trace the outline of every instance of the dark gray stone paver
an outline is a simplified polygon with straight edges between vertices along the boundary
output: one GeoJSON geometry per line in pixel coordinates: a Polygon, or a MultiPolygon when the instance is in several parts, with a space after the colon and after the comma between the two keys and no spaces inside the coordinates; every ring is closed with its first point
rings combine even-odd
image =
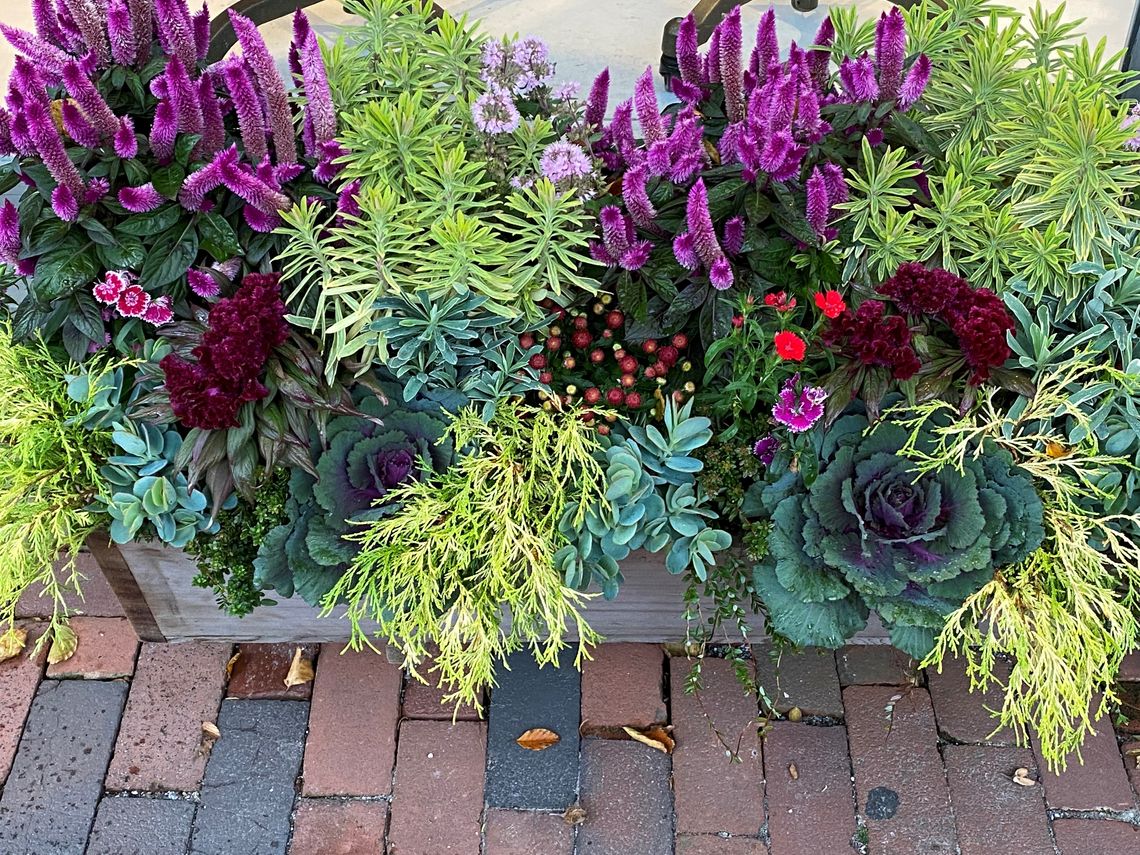
{"type": "Polygon", "coordinates": [[[572,650],[563,651],[558,668],[537,666],[529,649],[509,658],[510,670],[500,669],[497,675],[498,686],[492,690],[488,722],[488,757],[486,781],[486,801],[490,807],[548,810],[564,810],[576,801],[578,776],[580,693],[580,674],[574,666],[572,650]],[[518,737],[532,728],[545,728],[559,734],[560,742],[542,751],[527,750],[517,744],[518,737]]]}
{"type": "Polygon", "coordinates": [[[134,797],[106,797],[100,804],[85,855],[184,855],[189,841],[195,806],[192,801],[160,798],[134,797]]]}
{"type": "Polygon", "coordinates": [[[202,785],[201,801],[194,824],[190,855],[285,855],[289,836],[290,819],[295,795],[295,784],[300,768],[308,714],[308,703],[294,701],[225,700],[222,705],[218,725],[222,735],[213,748],[202,785]]]}
{"type": "Polygon", "coordinates": [[[665,855],[673,850],[673,795],[670,789],[670,757],[638,742],[589,738],[585,741],[582,754],[582,807],[586,813],[586,821],[579,827],[577,851],[581,855],[665,855]]]}
{"type": "Polygon", "coordinates": [[[770,642],[752,647],[759,682],[777,714],[785,715],[795,707],[805,716],[819,716],[838,719],[843,717],[842,697],[833,651],[810,648],[798,652],[786,651],[774,658],[770,642]]]}
{"type": "Polygon", "coordinates": [[[29,714],[13,766],[0,801],[0,855],[82,855],[101,792],[127,690],[125,683],[46,680],[41,684],[29,714]]]}

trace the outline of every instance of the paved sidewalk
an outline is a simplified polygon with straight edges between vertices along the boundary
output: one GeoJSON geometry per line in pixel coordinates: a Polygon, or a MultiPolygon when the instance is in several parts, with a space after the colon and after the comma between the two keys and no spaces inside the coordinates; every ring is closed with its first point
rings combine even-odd
{"type": "MultiPolygon", "coordinates": [[[[724,660],[705,660],[700,698],[682,693],[691,664],[652,645],[604,644],[581,676],[571,667],[537,670],[524,655],[515,659],[489,700],[487,721],[464,709],[454,724],[435,691],[404,679],[398,668],[373,653],[341,655],[334,644],[303,650],[315,663],[315,681],[287,688],[283,682],[296,649],[290,645],[138,644],[109,593],[96,583],[76,627],[81,643],[75,658],[54,667],[22,657],[0,665],[0,855],[278,855],[779,855],[916,855],[1136,855],[1140,850],[1136,756],[1120,746],[1107,720],[1087,742],[1085,760],[1058,777],[1046,773],[1032,750],[1015,747],[1008,733],[993,734],[984,699],[967,693],[960,668],[923,676],[898,652],[878,646],[785,657],[778,668],[763,648],[752,651],[765,685],[783,719],[766,724],[724,660]],[[535,727],[557,733],[558,741],[540,752],[523,749],[516,739],[535,727]],[[625,726],[661,745],[676,741],[671,754],[627,737],[625,726]]],[[[21,609],[34,631],[35,602],[21,609]]]]}

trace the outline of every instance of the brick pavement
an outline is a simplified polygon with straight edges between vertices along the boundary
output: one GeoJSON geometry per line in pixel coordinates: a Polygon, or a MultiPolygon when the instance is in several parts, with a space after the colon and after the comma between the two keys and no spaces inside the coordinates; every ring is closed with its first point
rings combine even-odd
{"type": "Polygon", "coordinates": [[[1140,855],[1140,742],[1121,743],[1105,721],[1086,745],[1085,761],[1054,777],[1033,752],[992,731],[984,707],[995,699],[967,694],[960,664],[949,662],[943,675],[919,674],[900,653],[857,649],[772,658],[764,646],[754,648],[777,710],[802,712],[801,721],[768,720],[756,701],[739,687],[727,662],[705,660],[700,697],[683,693],[689,663],[649,644],[603,647],[580,676],[571,668],[518,671],[487,704],[491,727],[464,711],[455,723],[426,701],[434,696],[380,656],[311,649],[317,678],[301,690],[283,684],[294,647],[243,645],[236,663],[230,644],[140,645],[105,609],[77,625],[83,659],[48,671],[41,658],[0,662],[0,855],[667,855],[1014,855],[1140,855]],[[520,752],[511,735],[530,726],[571,729],[547,764],[520,752]],[[672,755],[624,737],[623,726],[666,728],[677,743],[672,755]],[[1023,766],[1035,783],[1024,787],[1012,779],[1023,766]],[[527,693],[538,698],[528,718],[527,693]]]}

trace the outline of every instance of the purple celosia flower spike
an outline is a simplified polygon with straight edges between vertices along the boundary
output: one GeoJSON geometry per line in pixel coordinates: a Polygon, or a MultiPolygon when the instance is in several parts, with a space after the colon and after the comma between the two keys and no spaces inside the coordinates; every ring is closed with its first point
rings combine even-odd
{"type": "Polygon", "coordinates": [[[64,100],[59,111],[64,131],[74,142],[85,148],[94,149],[100,144],[101,136],[72,100],[64,100]]]}
{"type": "Polygon", "coordinates": [[[829,219],[830,209],[826,178],[817,166],[812,172],[806,183],[806,217],[809,224],[817,235],[821,236],[825,233],[829,219]]]}
{"type": "Polygon", "coordinates": [[[76,200],[84,194],[84,183],[77,169],[68,156],[46,103],[30,99],[25,106],[24,115],[26,119],[30,138],[46,168],[59,185],[67,189],[72,199],[76,200]]]}
{"type": "Polygon", "coordinates": [[[604,121],[608,103],[610,83],[610,73],[608,67],[600,72],[593,82],[585,106],[585,121],[588,126],[595,129],[600,129],[604,121]]]}
{"type": "Polygon", "coordinates": [[[714,84],[720,82],[720,43],[721,35],[719,29],[714,29],[709,41],[709,47],[703,61],[702,75],[706,82],[714,84]]]}
{"type": "Polygon", "coordinates": [[[842,168],[835,163],[827,162],[822,165],[821,169],[826,185],[826,190],[829,203],[832,207],[847,201],[849,197],[849,192],[842,168]]]}
{"type": "Polygon", "coordinates": [[[238,119],[239,128],[245,153],[253,162],[260,162],[267,154],[266,132],[261,105],[244,62],[231,62],[223,69],[223,79],[230,94],[232,103],[238,119]]]}
{"type": "Polygon", "coordinates": [[[73,222],[78,219],[79,209],[79,202],[72,190],[66,185],[60,184],[55,187],[51,195],[51,204],[53,211],[59,219],[69,222],[73,222]]]}
{"type": "Polygon", "coordinates": [[[110,0],[107,12],[107,22],[111,53],[113,61],[121,65],[130,66],[134,64],[137,58],[138,48],[126,0],[110,0]]]}
{"type": "Polygon", "coordinates": [[[110,183],[107,178],[100,176],[90,179],[82,200],[82,204],[87,205],[92,205],[98,202],[110,192],[110,183]]]}
{"type": "Polygon", "coordinates": [[[206,59],[209,48],[210,26],[210,16],[208,5],[204,2],[200,11],[194,14],[191,20],[192,31],[198,60],[202,61],[206,59]]]}
{"type": "Polygon", "coordinates": [[[691,12],[679,24],[676,41],[676,57],[682,81],[692,85],[699,86],[704,83],[699,49],[697,28],[694,17],[691,12]]]}
{"type": "Polygon", "coordinates": [[[186,69],[196,68],[198,51],[194,36],[193,24],[191,20],[186,0],[154,0],[154,14],[158,27],[159,40],[163,49],[168,55],[177,57],[186,69]]]}
{"type": "Polygon", "coordinates": [[[0,23],[0,32],[11,45],[42,71],[58,77],[65,65],[72,60],[71,56],[29,32],[0,23]]]}
{"type": "Polygon", "coordinates": [[[818,30],[813,45],[814,49],[809,52],[807,60],[812,81],[818,91],[822,92],[826,91],[828,82],[831,53],[830,47],[834,41],[835,31],[830,16],[826,16],[818,30]]]}
{"type": "Polygon", "coordinates": [[[642,164],[632,169],[627,170],[623,177],[622,186],[623,201],[635,225],[643,229],[652,230],[658,230],[655,221],[657,213],[648,195],[647,188],[648,173],[646,169],[642,164]]]}
{"type": "Polygon", "coordinates": [[[920,99],[929,81],[931,73],[931,62],[925,54],[919,54],[906,76],[899,91],[898,102],[900,109],[906,110],[920,99]]]}
{"type": "Polygon", "coordinates": [[[360,216],[361,210],[359,204],[358,197],[362,184],[361,179],[356,179],[345,184],[339,191],[336,206],[338,213],[343,216],[356,217],[360,216]]]}
{"type": "Polygon", "coordinates": [[[255,24],[248,18],[229,10],[229,16],[246,61],[265,98],[267,106],[268,124],[273,136],[274,151],[277,163],[296,163],[297,156],[294,126],[285,87],[270,53],[255,24]]]}
{"type": "Polygon", "coordinates": [[[664,139],[665,134],[661,120],[660,112],[655,90],[653,70],[649,66],[635,84],[634,106],[644,139],[647,145],[664,139]]]}
{"type": "Polygon", "coordinates": [[[317,35],[310,29],[304,42],[300,47],[300,61],[306,101],[306,115],[311,123],[314,143],[318,147],[334,139],[336,134],[336,113],[317,35]]]}
{"type": "Polygon", "coordinates": [[[20,227],[18,210],[11,201],[6,201],[0,208],[0,261],[13,266],[18,262],[21,245],[20,227]]]}
{"type": "Polygon", "coordinates": [[[652,245],[649,241],[639,241],[635,239],[633,225],[619,207],[610,205],[603,208],[599,216],[602,226],[603,240],[600,244],[596,241],[590,241],[589,248],[591,256],[596,260],[611,266],[619,266],[626,270],[633,271],[640,269],[648,260],[652,245]]]}
{"type": "Polygon", "coordinates": [[[62,0],[82,36],[86,47],[96,58],[100,66],[110,64],[112,57],[104,23],[105,8],[92,0],[62,0]]]}
{"type": "Polygon", "coordinates": [[[222,182],[229,190],[262,213],[273,214],[291,208],[291,202],[286,195],[256,175],[254,171],[235,162],[226,162],[221,169],[222,182]]]}
{"type": "Polygon", "coordinates": [[[899,87],[902,81],[902,72],[906,51],[906,38],[905,21],[901,12],[897,6],[892,6],[890,12],[881,15],[876,27],[875,42],[875,63],[881,99],[888,100],[895,98],[899,92],[899,87]]]}
{"type": "Polygon", "coordinates": [[[77,63],[73,61],[65,66],[62,73],[62,79],[69,93],[75,100],[97,132],[104,138],[112,137],[120,127],[118,119],[90,79],[83,72],[77,63]]]}
{"type": "Polygon", "coordinates": [[[179,130],[184,133],[201,134],[203,127],[203,116],[196,86],[191,80],[186,68],[177,56],[173,56],[166,65],[165,74],[168,97],[175,112],[179,130]]]}
{"type": "Polygon", "coordinates": [[[744,116],[744,102],[742,52],[742,36],[740,8],[738,5],[717,25],[721,32],[719,64],[721,78],[725,99],[726,114],[730,122],[740,121],[744,116]]]}
{"type": "Polygon", "coordinates": [[[740,216],[735,216],[726,221],[723,231],[723,249],[729,255],[734,256],[740,252],[743,247],[745,235],[745,219],[740,216]]]}
{"type": "Polygon", "coordinates": [[[137,187],[123,187],[118,194],[118,200],[122,207],[132,213],[145,213],[155,209],[166,201],[150,182],[137,187]]]}
{"type": "Polygon", "coordinates": [[[154,29],[153,12],[154,0],[127,0],[127,4],[137,50],[136,64],[142,65],[150,58],[151,46],[154,36],[154,29]]]}
{"type": "Polygon", "coordinates": [[[225,168],[236,165],[239,156],[237,146],[233,145],[218,153],[212,162],[188,176],[185,180],[179,193],[179,201],[187,210],[198,211],[203,209],[206,195],[223,184],[225,168]]]}
{"type": "Polygon", "coordinates": [[[169,101],[163,100],[157,105],[149,139],[152,151],[160,163],[166,164],[172,159],[177,133],[177,122],[175,110],[169,101]]]}
{"type": "Polygon", "coordinates": [[[203,123],[202,137],[196,150],[197,157],[211,158],[220,150],[225,140],[225,131],[221,107],[216,94],[213,76],[208,72],[203,72],[197,83],[199,103],[202,111],[203,123]]]}
{"type": "Polygon", "coordinates": [[[731,286],[733,279],[732,270],[717,239],[708,205],[707,191],[703,179],[698,179],[689,191],[686,212],[686,219],[693,250],[708,271],[711,283],[719,290],[723,290],[731,286]]]}
{"type": "Polygon", "coordinates": [[[131,159],[137,155],[138,145],[134,129],[133,122],[130,117],[126,116],[121,119],[113,141],[114,149],[117,156],[122,159],[131,159]]]}
{"type": "Polygon", "coordinates": [[[758,25],[754,55],[755,59],[753,71],[756,75],[758,83],[767,81],[770,67],[779,61],[779,45],[776,27],[776,19],[774,10],[770,8],[762,16],[758,25]]]}
{"type": "Polygon", "coordinates": [[[873,62],[865,52],[859,59],[845,58],[840,67],[840,80],[850,101],[873,101],[878,98],[879,90],[875,75],[873,62]]]}
{"type": "Polygon", "coordinates": [[[0,155],[8,155],[17,154],[18,150],[13,142],[11,134],[11,117],[7,110],[0,108],[0,155]]]}
{"type": "Polygon", "coordinates": [[[629,248],[629,241],[626,225],[626,219],[620,208],[616,206],[610,205],[602,208],[599,216],[602,227],[604,245],[607,251],[615,260],[629,248]]]}
{"type": "Polygon", "coordinates": [[[187,281],[190,288],[198,297],[209,298],[217,296],[220,290],[219,285],[215,277],[207,271],[191,267],[187,272],[187,281]]]}
{"type": "Polygon", "coordinates": [[[60,28],[57,12],[53,0],[32,0],[32,11],[36,34],[47,43],[66,49],[68,44],[60,28]]]}

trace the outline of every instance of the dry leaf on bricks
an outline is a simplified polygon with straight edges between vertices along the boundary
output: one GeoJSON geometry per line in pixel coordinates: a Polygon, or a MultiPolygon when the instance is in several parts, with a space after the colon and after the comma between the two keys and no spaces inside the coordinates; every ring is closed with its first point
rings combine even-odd
{"type": "Polygon", "coordinates": [[[213,722],[203,721],[201,727],[201,732],[200,743],[198,749],[198,756],[204,756],[209,753],[216,742],[221,736],[220,729],[213,722]]]}
{"type": "Polygon", "coordinates": [[[301,647],[297,647],[294,654],[290,667],[284,681],[286,688],[304,684],[312,681],[314,677],[314,670],[311,661],[303,658],[303,651],[301,647]]]}
{"type": "Polygon", "coordinates": [[[234,653],[227,662],[225,669],[227,678],[231,678],[234,667],[241,656],[240,650],[234,653]]]}
{"type": "Polygon", "coordinates": [[[516,741],[525,750],[540,751],[551,747],[560,741],[560,736],[555,732],[545,728],[532,728],[523,733],[516,741]]]}
{"type": "Polygon", "coordinates": [[[61,663],[71,658],[78,648],[79,640],[74,630],[66,626],[60,626],[55,630],[47,658],[48,665],[61,663]]]}
{"type": "Polygon", "coordinates": [[[26,629],[21,627],[14,627],[0,635],[0,662],[14,657],[20,654],[26,645],[28,633],[26,629]]]}
{"type": "Polygon", "coordinates": [[[1013,782],[1021,786],[1028,787],[1032,787],[1036,785],[1037,781],[1030,776],[1028,768],[1023,767],[1016,769],[1012,776],[1013,782]]]}
{"type": "Polygon", "coordinates": [[[676,744],[666,728],[657,726],[641,731],[626,726],[621,729],[633,740],[640,742],[666,754],[671,754],[676,744]]]}

